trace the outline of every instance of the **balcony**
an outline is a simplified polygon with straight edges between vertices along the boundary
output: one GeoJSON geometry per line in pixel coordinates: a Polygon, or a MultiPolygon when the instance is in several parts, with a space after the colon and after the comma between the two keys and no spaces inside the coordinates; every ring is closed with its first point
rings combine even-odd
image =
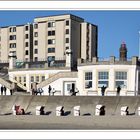
{"type": "Polygon", "coordinates": [[[41,60],[37,61],[27,61],[29,62],[25,61],[18,61],[17,60],[16,65],[14,69],[14,70],[18,70],[17,69],[19,70],[26,69],[60,69],[58,68],[62,69],[67,67],[65,67],[66,61],[67,60],[56,60],[49,62],[48,62],[45,60],[41,60]]]}

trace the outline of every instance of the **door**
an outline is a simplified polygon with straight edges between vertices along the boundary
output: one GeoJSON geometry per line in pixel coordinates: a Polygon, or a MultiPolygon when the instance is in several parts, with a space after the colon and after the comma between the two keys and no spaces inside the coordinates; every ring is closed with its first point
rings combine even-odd
{"type": "Polygon", "coordinates": [[[75,82],[64,82],[64,95],[69,96],[71,96],[70,90],[73,91],[75,91],[75,82]]]}

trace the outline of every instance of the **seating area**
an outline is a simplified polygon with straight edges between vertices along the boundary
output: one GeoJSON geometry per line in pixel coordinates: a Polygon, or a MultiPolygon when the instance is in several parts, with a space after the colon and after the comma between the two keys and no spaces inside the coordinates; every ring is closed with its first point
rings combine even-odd
{"type": "MultiPolygon", "coordinates": [[[[26,115],[29,113],[25,113],[25,110],[19,105],[13,105],[12,110],[12,114],[15,115],[26,115]]],[[[99,116],[105,116],[106,114],[105,115],[106,109],[105,111],[105,106],[101,104],[97,104],[99,105],[96,105],[95,114],[92,115],[99,116]]],[[[65,116],[69,115],[71,112],[72,111],[68,111],[70,112],[68,115],[67,112],[69,112],[64,110],[64,106],[57,106],[55,111],[56,116],[65,116]]],[[[35,115],[48,115],[52,113],[49,113],[45,112],[45,106],[36,106],[35,111],[36,112],[35,115]]],[[[122,106],[120,109],[120,115],[122,116],[133,115],[128,113],[130,112],[128,111],[129,107],[127,106],[122,106]]],[[[84,115],[85,114],[81,115],[80,110],[80,106],[78,105],[79,106],[74,106],[73,109],[73,116],[86,116],[84,115]]],[[[140,107],[138,107],[137,111],[137,115],[140,116],[140,107]]],[[[87,114],[91,114],[89,113],[87,112],[87,114]]],[[[31,113],[30,115],[32,115],[31,113]]]]}

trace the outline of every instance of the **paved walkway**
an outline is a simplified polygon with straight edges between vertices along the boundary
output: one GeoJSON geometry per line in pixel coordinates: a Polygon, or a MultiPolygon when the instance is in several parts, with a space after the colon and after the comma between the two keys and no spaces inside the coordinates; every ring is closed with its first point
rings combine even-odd
{"type": "Polygon", "coordinates": [[[95,130],[101,129],[106,130],[111,129],[140,129],[140,117],[128,116],[124,117],[116,116],[109,116],[111,117],[103,116],[98,117],[96,116],[88,116],[72,117],[68,116],[62,117],[54,117],[43,115],[45,116],[36,116],[32,115],[28,116],[16,116],[9,115],[5,116],[0,116],[0,129],[54,129],[52,130],[59,129],[59,130],[66,129],[80,129],[95,130]]]}

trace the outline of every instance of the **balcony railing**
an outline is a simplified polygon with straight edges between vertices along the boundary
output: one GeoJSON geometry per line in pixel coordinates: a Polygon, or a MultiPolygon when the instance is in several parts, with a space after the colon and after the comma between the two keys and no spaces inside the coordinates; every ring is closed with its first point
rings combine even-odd
{"type": "Polygon", "coordinates": [[[27,61],[29,62],[23,61],[17,61],[16,64],[15,69],[23,69],[26,68],[24,69],[33,68],[51,68],[55,67],[53,68],[58,67],[56,68],[61,67],[65,67],[66,61],[67,60],[62,60],[58,59],[60,60],[56,60],[48,62],[44,60],[45,61],[27,61]]]}

